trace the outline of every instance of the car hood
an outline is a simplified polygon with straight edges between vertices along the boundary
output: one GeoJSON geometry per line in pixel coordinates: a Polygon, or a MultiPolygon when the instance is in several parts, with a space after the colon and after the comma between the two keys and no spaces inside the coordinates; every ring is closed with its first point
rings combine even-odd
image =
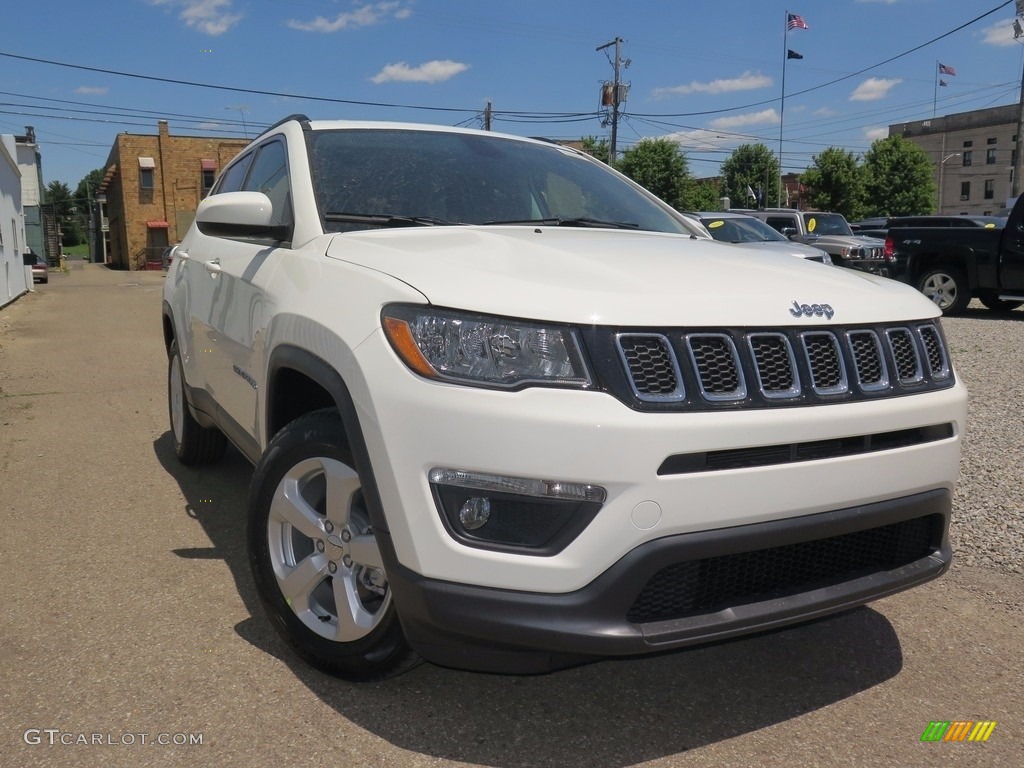
{"type": "Polygon", "coordinates": [[[904,284],[860,272],[794,259],[786,254],[754,253],[724,243],[661,233],[519,226],[447,227],[365,231],[333,235],[327,247],[327,256],[388,274],[420,291],[431,304],[490,314],[581,324],[648,326],[717,325],[796,325],[825,322],[825,313],[804,315],[799,306],[830,305],[833,323],[861,323],[918,319],[939,314],[934,304],[904,284]]]}
{"type": "Polygon", "coordinates": [[[730,244],[737,247],[759,252],[782,253],[805,259],[817,259],[821,260],[826,253],[822,249],[792,241],[769,241],[734,243],[730,244]]]}

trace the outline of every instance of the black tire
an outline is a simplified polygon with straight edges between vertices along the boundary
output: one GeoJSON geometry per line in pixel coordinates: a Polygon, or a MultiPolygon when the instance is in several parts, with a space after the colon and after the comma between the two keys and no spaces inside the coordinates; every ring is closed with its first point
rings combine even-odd
{"type": "Polygon", "coordinates": [[[185,383],[184,371],[176,341],[172,341],[168,353],[168,411],[174,448],[177,457],[182,464],[192,466],[214,463],[223,457],[227,445],[225,436],[215,428],[205,428],[196,421],[189,410],[185,393],[185,383]]]}
{"type": "Polygon", "coordinates": [[[1011,311],[1023,305],[1024,301],[1010,300],[1004,300],[994,296],[980,296],[979,299],[984,306],[990,310],[1000,312],[1011,311]]]}
{"type": "Polygon", "coordinates": [[[942,266],[927,270],[920,278],[917,285],[918,289],[938,306],[944,314],[955,314],[963,312],[969,304],[971,299],[971,291],[965,274],[960,268],[942,266]]]}
{"type": "Polygon", "coordinates": [[[295,419],[274,437],[256,468],[250,489],[247,541],[251,566],[258,593],[275,630],[301,658],[326,673],[352,681],[378,680],[401,674],[422,662],[404,638],[361,491],[361,482],[349,452],[341,418],[335,410],[319,410],[295,419]]]}

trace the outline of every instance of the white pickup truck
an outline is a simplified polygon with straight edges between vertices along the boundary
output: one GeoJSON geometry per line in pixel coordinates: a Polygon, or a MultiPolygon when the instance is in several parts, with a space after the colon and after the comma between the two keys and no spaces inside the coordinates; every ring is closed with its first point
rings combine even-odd
{"type": "Polygon", "coordinates": [[[667,205],[598,161],[553,143],[447,127],[317,121],[294,115],[263,133],[224,170],[173,258],[162,299],[171,431],[180,461],[193,466],[220,458],[228,440],[256,465],[249,498],[248,545],[255,581],[271,622],[301,657],[329,672],[351,680],[380,679],[425,660],[468,669],[532,674],[610,656],[657,652],[824,616],[920,584],[945,572],[951,557],[947,534],[965,419],[966,393],[952,366],[935,305],[907,285],[782,255],[754,254],[710,239],[667,205]]]}

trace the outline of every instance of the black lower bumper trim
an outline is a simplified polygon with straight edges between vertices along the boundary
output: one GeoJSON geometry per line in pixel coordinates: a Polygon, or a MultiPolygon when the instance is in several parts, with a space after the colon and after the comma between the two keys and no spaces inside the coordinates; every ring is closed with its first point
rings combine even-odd
{"type": "Polygon", "coordinates": [[[936,578],[947,570],[952,557],[947,537],[951,500],[948,490],[940,489],[898,499],[790,519],[667,537],[639,545],[583,589],[564,594],[527,593],[439,581],[423,577],[397,563],[390,538],[378,533],[394,598],[408,642],[430,662],[464,669],[523,674],[545,672],[603,657],[636,655],[703,643],[806,621],[869,602],[936,578]],[[632,622],[626,617],[647,585],[661,572],[689,562],[738,562],[745,553],[787,552],[821,540],[859,538],[868,530],[906,530],[905,522],[927,519],[928,540],[919,556],[911,560],[864,562],[840,573],[827,570],[803,583],[760,593],[755,590],[718,602],[709,609],[658,621],[632,622]]]}

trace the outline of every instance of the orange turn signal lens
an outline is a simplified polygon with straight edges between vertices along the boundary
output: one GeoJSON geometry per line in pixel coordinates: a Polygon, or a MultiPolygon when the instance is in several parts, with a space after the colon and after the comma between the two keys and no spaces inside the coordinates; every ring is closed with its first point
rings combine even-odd
{"type": "Polygon", "coordinates": [[[437,378],[437,372],[430,364],[420,350],[414,338],[408,322],[402,319],[391,317],[384,317],[383,322],[384,331],[392,346],[405,364],[416,373],[427,378],[437,378]]]}

